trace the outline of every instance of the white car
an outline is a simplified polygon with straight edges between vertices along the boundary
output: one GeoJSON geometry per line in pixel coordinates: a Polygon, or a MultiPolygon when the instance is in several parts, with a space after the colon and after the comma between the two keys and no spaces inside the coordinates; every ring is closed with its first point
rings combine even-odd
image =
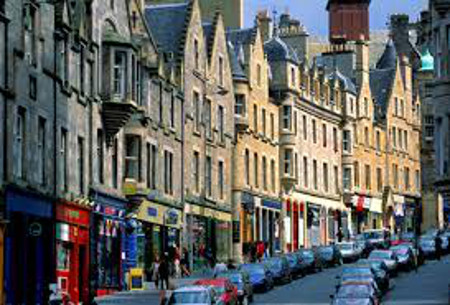
{"type": "Polygon", "coordinates": [[[345,262],[349,262],[358,260],[360,257],[362,253],[362,249],[354,242],[343,242],[336,244],[336,245],[340,251],[343,259],[345,262]]]}
{"type": "Polygon", "coordinates": [[[179,304],[188,305],[211,305],[216,304],[216,299],[217,297],[214,291],[211,287],[203,286],[187,286],[175,290],[170,296],[165,305],[175,305],[179,304]]]}

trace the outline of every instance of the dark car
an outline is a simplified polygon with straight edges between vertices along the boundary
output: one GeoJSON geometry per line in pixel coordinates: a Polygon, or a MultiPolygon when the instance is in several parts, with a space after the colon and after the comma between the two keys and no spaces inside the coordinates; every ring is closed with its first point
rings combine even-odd
{"type": "Polygon", "coordinates": [[[387,250],[373,250],[369,256],[369,259],[374,260],[379,260],[383,261],[386,265],[388,269],[391,276],[396,276],[398,271],[398,259],[396,255],[393,251],[387,250]]]}
{"type": "Polygon", "coordinates": [[[245,304],[253,301],[253,287],[251,282],[249,273],[243,270],[239,271],[238,270],[234,270],[219,274],[220,277],[225,277],[229,279],[233,285],[235,285],[237,289],[238,299],[240,304],[245,304]]]}
{"type": "Polygon", "coordinates": [[[360,259],[356,264],[356,266],[370,266],[373,268],[376,281],[381,291],[386,292],[390,287],[390,278],[387,266],[386,265],[383,261],[378,260],[360,259]]]}
{"type": "Polygon", "coordinates": [[[436,259],[437,258],[436,247],[435,238],[430,236],[423,236],[419,241],[419,246],[423,253],[426,259],[427,258],[432,258],[436,259]]]}
{"type": "Polygon", "coordinates": [[[336,294],[330,296],[333,300],[331,305],[376,305],[380,304],[377,296],[375,290],[371,286],[364,283],[355,283],[341,286],[336,294]]]}
{"type": "Polygon", "coordinates": [[[374,247],[377,249],[386,249],[389,247],[390,243],[388,238],[389,232],[385,229],[377,229],[373,230],[366,230],[363,234],[364,238],[374,247]]]}
{"type": "Polygon", "coordinates": [[[332,267],[343,264],[343,260],[340,251],[334,246],[325,246],[317,248],[317,252],[324,266],[328,267],[332,267]]]}
{"type": "Polygon", "coordinates": [[[274,282],[272,274],[266,266],[262,264],[241,264],[238,270],[244,271],[248,273],[250,282],[252,285],[253,291],[267,291],[271,290],[274,286],[274,282]]]}
{"type": "Polygon", "coordinates": [[[362,255],[360,255],[364,258],[367,258],[369,255],[371,251],[375,249],[374,245],[367,240],[365,238],[363,234],[356,235],[355,242],[357,245],[362,251],[362,255]]]}
{"type": "Polygon", "coordinates": [[[401,245],[393,246],[389,249],[394,252],[396,255],[398,259],[398,265],[399,269],[409,271],[415,268],[415,259],[414,254],[412,250],[408,245],[404,244],[399,244],[401,245]]]}
{"type": "Polygon", "coordinates": [[[310,249],[304,249],[297,252],[296,253],[301,259],[303,265],[306,272],[310,273],[314,273],[323,270],[323,266],[322,261],[319,256],[318,253],[310,249]]]}
{"type": "Polygon", "coordinates": [[[294,253],[290,253],[285,255],[285,256],[288,261],[292,276],[295,278],[297,278],[301,276],[304,276],[306,272],[305,267],[302,261],[301,257],[294,253]]]}
{"type": "Polygon", "coordinates": [[[269,269],[273,276],[274,281],[279,284],[282,283],[292,282],[292,276],[290,267],[287,258],[285,257],[279,256],[281,257],[275,257],[269,258],[264,260],[263,263],[269,269]]]}

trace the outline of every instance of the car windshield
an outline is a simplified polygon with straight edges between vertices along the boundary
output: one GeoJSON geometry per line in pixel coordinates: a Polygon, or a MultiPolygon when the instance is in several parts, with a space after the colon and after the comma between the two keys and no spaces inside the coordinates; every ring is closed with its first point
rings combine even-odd
{"type": "Polygon", "coordinates": [[[282,263],[281,259],[269,259],[271,260],[267,260],[267,262],[271,268],[277,269],[278,270],[282,268],[282,263]]]}
{"type": "Polygon", "coordinates": [[[370,255],[369,257],[371,258],[382,259],[390,259],[391,257],[391,256],[390,252],[382,251],[373,251],[370,255]]]}
{"type": "Polygon", "coordinates": [[[353,245],[351,244],[338,244],[338,248],[342,250],[351,250],[353,249],[353,245]]]}
{"type": "Polygon", "coordinates": [[[250,273],[251,274],[260,275],[264,275],[265,273],[264,267],[260,265],[252,264],[247,264],[245,265],[241,265],[240,269],[244,270],[250,273]]]}
{"type": "Polygon", "coordinates": [[[365,239],[383,239],[384,237],[384,233],[382,232],[375,231],[373,232],[367,232],[363,233],[365,239]]]}
{"type": "Polygon", "coordinates": [[[408,248],[404,247],[394,247],[390,249],[392,250],[398,255],[407,255],[408,253],[408,248]]]}
{"type": "Polygon", "coordinates": [[[357,268],[344,268],[342,274],[343,272],[343,276],[350,275],[371,275],[371,272],[369,268],[359,267],[355,267],[357,268]]]}
{"type": "Polygon", "coordinates": [[[357,297],[355,298],[368,297],[370,294],[370,289],[368,285],[345,285],[341,286],[338,292],[337,296],[341,298],[346,298],[357,297]]]}
{"type": "Polygon", "coordinates": [[[204,304],[208,302],[208,297],[206,292],[175,292],[171,295],[169,303],[169,305],[176,304],[204,304]]]}

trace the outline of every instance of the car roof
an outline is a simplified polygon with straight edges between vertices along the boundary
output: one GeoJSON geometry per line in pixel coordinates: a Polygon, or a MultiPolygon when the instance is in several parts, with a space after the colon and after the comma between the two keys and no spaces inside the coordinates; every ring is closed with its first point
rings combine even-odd
{"type": "Polygon", "coordinates": [[[195,285],[204,285],[219,286],[224,285],[227,281],[228,283],[229,279],[224,277],[220,277],[222,278],[208,279],[201,279],[194,282],[195,285]]]}
{"type": "Polygon", "coordinates": [[[204,285],[191,285],[189,286],[185,286],[177,289],[173,292],[198,292],[209,291],[210,289],[210,288],[204,285]]]}

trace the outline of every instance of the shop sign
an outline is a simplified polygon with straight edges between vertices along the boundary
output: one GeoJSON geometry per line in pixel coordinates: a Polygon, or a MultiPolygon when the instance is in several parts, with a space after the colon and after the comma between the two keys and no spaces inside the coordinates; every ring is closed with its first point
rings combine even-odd
{"type": "Polygon", "coordinates": [[[165,224],[167,225],[174,226],[178,224],[179,215],[177,211],[174,209],[170,209],[165,212],[165,224]]]}
{"type": "Polygon", "coordinates": [[[240,241],[240,221],[238,220],[234,220],[232,223],[233,228],[232,233],[233,231],[233,243],[239,243],[240,241]]]}
{"type": "Polygon", "coordinates": [[[88,226],[90,221],[89,216],[89,212],[85,210],[78,209],[73,207],[66,206],[61,204],[57,207],[56,212],[56,217],[58,220],[70,223],[80,224],[83,225],[88,226]]]}
{"type": "Polygon", "coordinates": [[[130,270],[129,287],[131,291],[140,290],[144,290],[144,274],[143,269],[139,268],[134,268],[130,270]]]}
{"type": "Polygon", "coordinates": [[[254,196],[249,193],[245,192],[243,192],[242,195],[241,200],[243,208],[249,213],[253,213],[255,209],[255,203],[254,196]]]}
{"type": "Polygon", "coordinates": [[[137,219],[147,222],[164,226],[164,225],[169,226],[180,226],[180,217],[179,212],[175,209],[155,203],[150,201],[144,200],[141,204],[138,212],[137,219]]]}
{"type": "Polygon", "coordinates": [[[42,235],[42,225],[40,223],[36,222],[29,224],[29,228],[28,231],[30,236],[34,237],[38,237],[42,235]]]}
{"type": "Polygon", "coordinates": [[[281,202],[273,200],[271,200],[263,199],[262,203],[264,207],[267,207],[272,209],[281,210],[282,206],[281,202]]]}

